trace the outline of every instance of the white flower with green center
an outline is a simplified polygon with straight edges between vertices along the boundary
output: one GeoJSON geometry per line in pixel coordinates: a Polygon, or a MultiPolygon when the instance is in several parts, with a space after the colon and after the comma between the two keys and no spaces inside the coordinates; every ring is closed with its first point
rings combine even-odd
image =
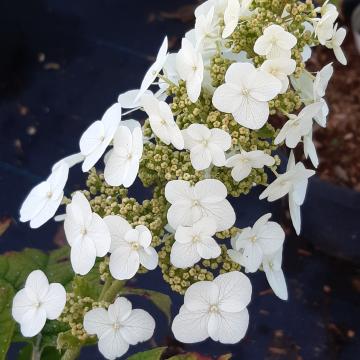
{"type": "Polygon", "coordinates": [[[138,102],[148,89],[153,83],[158,76],[162,69],[167,59],[168,45],[168,39],[166,36],[161,46],[157,55],[156,60],[151,66],[146,73],[144,77],[139,91],[135,98],[134,103],[138,102]]]}
{"type": "Polygon", "coordinates": [[[129,128],[124,126],[120,126],[115,134],[113,142],[114,146],[107,159],[104,172],[105,181],[112,186],[118,186],[122,185],[127,188],[133,184],[137,176],[141,157],[143,150],[143,134],[140,126],[135,127],[131,133],[129,128]]]}
{"type": "Polygon", "coordinates": [[[341,45],[343,44],[346,34],[346,29],[342,28],[337,29],[338,24],[335,24],[333,31],[332,37],[330,40],[326,41],[325,46],[330,49],[333,49],[336,59],[343,65],[347,65],[347,60],[342,49],[341,50],[341,45]]]}
{"type": "Polygon", "coordinates": [[[236,218],[234,210],[227,199],[227,190],[225,186],[221,181],[213,179],[207,179],[197,182],[194,187],[188,181],[180,180],[171,181],[166,184],[165,191],[165,196],[167,200],[171,205],[168,211],[167,216],[168,222],[171,227],[176,230],[180,225],[185,226],[191,226],[203,218],[209,217],[213,219],[217,226],[217,231],[221,231],[229,229],[234,225],[236,218]]]}
{"type": "Polygon", "coordinates": [[[63,190],[67,180],[68,179],[69,167],[65,161],[55,166],[51,174],[47,179],[47,180],[39,184],[33,188],[23,203],[20,210],[20,222],[26,222],[30,221],[30,228],[38,228],[41,226],[54,216],[61,203],[64,194],[63,190]]]}
{"type": "Polygon", "coordinates": [[[179,128],[174,119],[174,117],[170,107],[166,102],[157,100],[153,95],[144,95],[142,98],[142,105],[145,111],[149,117],[150,126],[154,134],[163,142],[167,145],[172,144],[176,149],[181,150],[184,148],[184,140],[181,132],[179,128]]]}
{"type": "Polygon", "coordinates": [[[297,38],[292,34],[284,30],[284,28],[279,25],[273,25],[275,24],[269,26],[264,30],[263,35],[259,37],[256,41],[254,45],[254,49],[255,53],[262,56],[266,56],[267,59],[282,58],[291,58],[291,50],[297,43],[297,38]]]}
{"type": "Polygon", "coordinates": [[[180,50],[177,55],[176,62],[176,67],[179,74],[180,78],[186,82],[186,86],[187,92],[189,98],[192,102],[196,102],[199,97],[201,92],[201,88],[204,76],[204,66],[202,56],[200,52],[194,48],[193,44],[187,39],[183,37],[182,42],[182,46],[180,50]]]}
{"type": "Polygon", "coordinates": [[[210,259],[219,257],[221,253],[221,249],[220,247],[213,237],[215,235],[217,227],[215,222],[210,218],[204,218],[189,227],[179,226],[177,229],[175,235],[175,241],[171,249],[170,260],[173,265],[178,268],[187,268],[192,266],[202,259],[210,259]]]}
{"type": "Polygon", "coordinates": [[[226,160],[225,153],[231,146],[231,136],[224,130],[214,128],[210,130],[207,126],[200,124],[192,124],[186,129],[182,131],[184,139],[185,148],[190,150],[190,157],[192,165],[196,170],[205,170],[212,164],[219,167],[224,166],[226,160]]]}
{"type": "Polygon", "coordinates": [[[246,271],[252,273],[258,270],[265,256],[269,256],[279,250],[282,246],[285,239],[285,233],[279,224],[268,220],[273,215],[269,213],[260,217],[252,227],[248,227],[242,230],[232,241],[233,250],[228,250],[229,255],[233,261],[245,267],[246,271]]]}
{"type": "Polygon", "coordinates": [[[260,68],[270,74],[277,78],[281,82],[282,86],[280,93],[281,94],[286,92],[289,86],[289,80],[288,76],[294,73],[296,68],[296,64],[295,60],[288,58],[276,58],[274,59],[266,60],[261,66],[260,68]]]}
{"type": "Polygon", "coordinates": [[[66,301],[66,292],[63,286],[58,283],[53,283],[49,284],[48,280],[45,274],[39,270],[35,270],[28,275],[24,288],[17,292],[13,299],[12,310],[12,316],[20,325],[20,331],[24,337],[32,337],[40,333],[44,326],[47,319],[54,320],[60,316],[64,308],[66,301]]]}
{"type": "Polygon", "coordinates": [[[134,345],[149,340],[153,335],[155,327],[155,321],[149,313],[141,309],[132,309],[132,303],[123,297],[119,297],[111,304],[107,310],[103,308],[96,308],[89,311],[85,314],[83,325],[86,332],[91,335],[97,335],[98,339],[98,348],[102,355],[109,360],[113,360],[125,354],[128,350],[130,345],[134,345]]]}
{"type": "Polygon", "coordinates": [[[103,116],[101,121],[95,121],[83,134],[80,140],[80,148],[81,154],[85,156],[85,159],[82,166],[82,170],[85,172],[89,171],[98,161],[102,156],[113,139],[115,133],[121,120],[122,114],[120,104],[116,103],[107,110],[103,116]]]}
{"type": "Polygon", "coordinates": [[[154,270],[158,263],[158,255],[155,249],[151,247],[152,235],[148,228],[143,225],[138,225],[134,230],[126,220],[119,216],[111,215],[105,217],[104,220],[111,234],[111,242],[110,251],[111,253],[109,267],[110,272],[113,277],[119,280],[131,279],[137,272],[141,263],[147,270],[154,270]]]}
{"type": "Polygon", "coordinates": [[[76,192],[72,199],[72,201],[66,208],[66,215],[64,223],[64,228],[66,237],[71,249],[70,257],[72,266],[75,273],[82,275],[86,275],[93,267],[97,257],[102,257],[106,255],[110,248],[110,244],[111,240],[109,231],[103,219],[97,214],[92,212],[89,202],[81,192],[76,192]]]}
{"type": "Polygon", "coordinates": [[[282,86],[280,81],[275,77],[260,69],[256,69],[251,63],[235,63],[230,66],[225,75],[225,83],[217,88],[214,93],[212,101],[217,110],[227,113],[231,113],[239,124],[253,130],[259,129],[267,122],[269,115],[269,107],[268,102],[278,95],[282,86]]]}
{"type": "Polygon", "coordinates": [[[260,169],[266,166],[274,166],[275,162],[274,158],[260,150],[256,150],[248,152],[241,150],[241,153],[232,156],[226,160],[225,167],[232,168],[231,175],[235,181],[239,182],[246,178],[250,175],[252,168],[260,169]]]}
{"type": "Polygon", "coordinates": [[[184,297],[184,304],[180,309],[179,313],[174,319],[172,326],[172,330],[176,339],[184,343],[195,343],[205,340],[210,337],[213,340],[225,344],[234,344],[238,342],[245,336],[249,322],[249,315],[247,307],[251,299],[252,288],[248,277],[242,273],[234,271],[217,276],[213,281],[200,281],[190,286],[187,290],[184,297]]]}
{"type": "Polygon", "coordinates": [[[285,140],[286,146],[290,148],[295,148],[301,140],[302,137],[306,135],[311,131],[313,124],[313,118],[318,114],[322,107],[322,103],[318,102],[306,106],[302,109],[298,115],[289,114],[289,119],[284,125],[275,139],[273,144],[277,145],[285,140]]]}
{"type": "Polygon", "coordinates": [[[283,248],[280,248],[276,253],[266,256],[265,255],[263,259],[262,266],[269,284],[276,296],[285,301],[288,300],[288,292],[286,283],[283,271],[281,267],[282,265],[282,256],[283,248]]]}

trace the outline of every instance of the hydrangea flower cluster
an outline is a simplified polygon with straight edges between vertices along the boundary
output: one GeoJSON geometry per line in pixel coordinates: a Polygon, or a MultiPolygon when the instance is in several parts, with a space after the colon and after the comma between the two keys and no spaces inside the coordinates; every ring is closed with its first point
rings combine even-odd
{"type": "MultiPolygon", "coordinates": [[[[251,0],[207,0],[195,10],[195,28],[186,34],[177,53],[169,53],[167,37],[163,42],[155,61],[146,73],[139,89],[128,91],[82,134],[79,144],[80,152],[63,159],[55,164],[49,177],[31,191],[20,209],[21,220],[36,229],[52,218],[60,205],[66,204],[66,213],[56,218],[64,220],[65,234],[71,250],[71,263],[75,274],[84,276],[92,270],[98,258],[102,258],[99,281],[105,281],[104,291],[112,291],[94,306],[96,299],[77,299],[75,304],[84,304],[79,316],[81,339],[97,335],[100,352],[109,360],[124,355],[130,346],[151,338],[155,328],[155,320],[141,308],[133,310],[130,302],[119,294],[124,282],[143,272],[151,271],[160,266],[164,279],[174,291],[184,295],[184,303],[172,324],[173,335],[181,342],[194,343],[208,338],[223,343],[236,343],[245,336],[249,321],[247,306],[252,298],[251,273],[263,270],[274,294],[287,301],[288,293],[281,265],[285,234],[280,225],[270,220],[272,214],[266,214],[243,230],[236,227],[236,213],[227,198],[244,196],[257,186],[264,187],[259,200],[275,201],[288,195],[291,219],[297,234],[301,228],[300,208],[304,201],[308,180],[316,172],[295,161],[293,150],[302,142],[305,156],[317,168],[318,160],[312,137],[313,125],[325,126],[329,110],[324,97],[333,69],[331,63],[314,74],[306,70],[306,61],[310,58],[313,47],[320,44],[332,49],[340,63],[347,64],[341,46],[346,32],[335,23],[339,12],[328,2],[316,9],[311,1],[251,0]],[[71,199],[64,197],[64,189],[70,168],[81,163],[83,172],[88,172],[87,189],[73,193],[71,199]],[[138,179],[153,192],[153,197],[140,203],[136,199],[128,197],[128,189],[138,179]],[[276,172],[281,162],[276,150],[282,145],[291,150],[285,173],[276,172]],[[275,117],[284,123],[279,129],[272,124],[275,117]]],[[[74,297],[59,284],[50,284],[41,272],[33,272],[13,301],[13,317],[20,323],[23,336],[33,336],[40,332],[47,319],[68,319],[69,306],[74,306],[74,297]]]]}

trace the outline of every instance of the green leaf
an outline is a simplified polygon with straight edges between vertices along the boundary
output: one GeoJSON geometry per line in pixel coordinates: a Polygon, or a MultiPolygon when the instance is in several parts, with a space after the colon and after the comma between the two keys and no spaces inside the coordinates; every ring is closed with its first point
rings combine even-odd
{"type": "Polygon", "coordinates": [[[8,284],[2,280],[0,280],[0,360],[6,359],[6,355],[9,348],[14,331],[15,327],[15,323],[12,317],[11,312],[11,308],[12,300],[14,295],[14,291],[12,287],[8,284]]]}
{"type": "Polygon", "coordinates": [[[160,347],[151,350],[135,354],[127,358],[127,360],[160,360],[162,355],[166,349],[166,347],[160,347]]]}
{"type": "Polygon", "coordinates": [[[125,287],[121,292],[122,295],[133,295],[142,296],[154,303],[154,305],[158,307],[166,316],[170,324],[171,318],[171,298],[167,295],[156,291],[150,290],[133,288],[125,287]]]}
{"type": "Polygon", "coordinates": [[[259,138],[265,139],[272,138],[274,136],[274,132],[265,125],[262,128],[257,131],[257,134],[259,138]]]}
{"type": "Polygon", "coordinates": [[[66,246],[56,250],[52,251],[49,255],[47,264],[44,270],[50,282],[55,282],[60,283],[66,287],[68,287],[70,283],[74,277],[74,273],[71,265],[70,258],[70,248],[66,246]]]}
{"type": "Polygon", "coordinates": [[[95,300],[99,298],[102,289],[102,285],[99,279],[99,274],[98,263],[93,268],[87,275],[83,276],[76,275],[73,281],[72,285],[74,293],[79,296],[84,297],[89,297],[95,300]]]}

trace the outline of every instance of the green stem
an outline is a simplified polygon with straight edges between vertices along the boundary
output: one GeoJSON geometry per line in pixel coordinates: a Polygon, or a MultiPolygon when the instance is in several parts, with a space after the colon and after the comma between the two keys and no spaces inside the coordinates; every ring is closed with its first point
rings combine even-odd
{"type": "Polygon", "coordinates": [[[31,360],[40,360],[41,356],[40,345],[41,339],[41,335],[40,333],[37,337],[36,343],[33,347],[32,353],[31,360]]]}
{"type": "Polygon", "coordinates": [[[79,355],[81,350],[81,346],[76,346],[78,347],[72,347],[67,349],[61,359],[62,360],[76,360],[79,355]]]}
{"type": "Polygon", "coordinates": [[[103,301],[111,303],[113,302],[123,287],[125,283],[124,281],[116,280],[115,279],[112,283],[104,293],[99,299],[101,301],[103,301]]]}
{"type": "Polygon", "coordinates": [[[108,290],[112,283],[112,278],[109,276],[106,280],[104,284],[100,295],[99,300],[102,300],[105,295],[107,290],[108,290]]]}

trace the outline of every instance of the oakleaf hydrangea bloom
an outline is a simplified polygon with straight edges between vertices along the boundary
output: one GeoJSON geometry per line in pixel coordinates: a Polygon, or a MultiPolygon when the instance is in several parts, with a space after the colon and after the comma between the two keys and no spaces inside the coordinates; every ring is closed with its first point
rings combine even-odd
{"type": "Polygon", "coordinates": [[[25,287],[18,292],[13,299],[12,312],[12,316],[20,325],[20,330],[23,336],[28,337],[32,337],[40,333],[44,326],[46,321],[46,319],[53,320],[57,319],[63,311],[66,301],[66,292],[63,286],[58,283],[53,283],[49,284],[48,280],[45,274],[39,270],[35,270],[29,274],[25,284],[25,287]]]}
{"type": "Polygon", "coordinates": [[[167,214],[167,218],[170,226],[176,230],[180,225],[185,226],[191,226],[198,221],[205,217],[211,217],[217,226],[217,231],[221,231],[229,229],[234,225],[236,217],[234,210],[231,205],[226,199],[227,195],[227,190],[224,184],[218,180],[214,179],[208,179],[197,182],[194,187],[188,181],[180,180],[171,181],[166,184],[165,191],[165,196],[167,200],[171,205],[167,214]]]}
{"type": "Polygon", "coordinates": [[[125,187],[131,186],[134,182],[137,176],[139,168],[139,165],[143,150],[143,134],[140,126],[134,128],[134,129],[131,133],[130,129],[124,126],[120,126],[115,134],[113,142],[114,146],[107,160],[104,173],[105,181],[112,186],[118,186],[122,185],[125,187]]]}
{"type": "Polygon", "coordinates": [[[184,148],[184,141],[183,137],[179,128],[175,122],[174,117],[171,110],[169,105],[166,102],[157,100],[153,95],[144,95],[142,98],[142,104],[145,110],[149,117],[149,122],[152,130],[157,137],[163,142],[167,145],[171,144],[180,151],[184,148]]]}
{"type": "Polygon", "coordinates": [[[80,140],[80,146],[81,154],[85,156],[85,159],[82,166],[82,170],[85,172],[89,171],[99,160],[113,139],[116,131],[121,120],[121,105],[117,103],[109,108],[105,113],[101,121],[95,121],[83,134],[80,140]]]}
{"type": "Polygon", "coordinates": [[[269,107],[268,102],[276,96],[280,91],[282,86],[280,81],[275,77],[262,70],[254,68],[254,65],[247,63],[235,63],[230,66],[225,75],[225,83],[216,89],[212,100],[215,107],[219,110],[226,113],[231,113],[239,124],[250,129],[259,129],[267,122],[269,115],[269,107]]]}
{"type": "Polygon", "coordinates": [[[186,82],[187,91],[189,98],[192,102],[196,102],[200,95],[201,91],[201,87],[204,76],[204,66],[202,56],[200,52],[196,50],[189,40],[183,37],[181,50],[178,52],[176,60],[176,67],[179,74],[180,78],[186,82]]]}
{"type": "Polygon", "coordinates": [[[284,274],[281,267],[282,265],[282,253],[283,249],[281,248],[275,253],[270,255],[264,256],[262,266],[269,284],[274,292],[276,296],[283,300],[288,300],[288,292],[284,274]]]}
{"type": "Polygon", "coordinates": [[[278,25],[271,25],[264,29],[263,35],[258,38],[255,43],[254,48],[255,53],[259,55],[265,56],[269,59],[280,58],[291,58],[291,49],[297,44],[297,40],[294,35],[284,30],[284,28],[278,25]]]}
{"type": "Polygon", "coordinates": [[[158,52],[156,60],[150,68],[149,68],[144,77],[139,91],[134,101],[135,103],[142,97],[158,76],[162,69],[167,59],[168,45],[168,39],[166,36],[158,52]]]}
{"type": "Polygon", "coordinates": [[[213,219],[207,217],[200,220],[192,225],[187,227],[183,226],[178,227],[175,234],[175,241],[172,247],[171,252],[170,260],[173,265],[179,268],[185,268],[190,267],[197,263],[201,258],[206,259],[217,258],[221,253],[220,247],[213,237],[215,235],[217,227],[213,219]]]}
{"type": "Polygon", "coordinates": [[[149,340],[153,335],[155,327],[155,321],[149,313],[141,309],[132,309],[132,303],[123,297],[119,297],[111,304],[107,310],[103,308],[96,308],[89,311],[85,314],[83,326],[87,333],[91,335],[97,335],[98,339],[98,344],[99,350],[104,357],[110,360],[113,360],[125,354],[128,350],[130,345],[134,345],[149,340]]]}
{"type": "Polygon", "coordinates": [[[118,280],[131,279],[137,272],[141,263],[146,269],[151,270],[155,269],[158,263],[158,255],[155,249],[151,245],[152,236],[151,233],[147,227],[143,225],[138,225],[134,230],[126,220],[119,216],[111,215],[104,218],[104,220],[108,227],[111,235],[111,246],[110,251],[111,253],[109,267],[111,275],[118,280]]]}
{"type": "Polygon", "coordinates": [[[47,179],[47,180],[39,184],[33,188],[25,200],[20,210],[20,221],[25,222],[30,221],[30,228],[38,228],[41,226],[54,216],[61,203],[64,194],[63,190],[68,178],[69,167],[64,161],[54,168],[51,174],[47,179]]]}
{"type": "Polygon", "coordinates": [[[71,262],[74,272],[81,275],[85,275],[91,270],[95,263],[96,257],[102,257],[106,255],[110,248],[110,244],[111,240],[109,231],[103,219],[97,214],[92,212],[89,202],[81,192],[76,192],[72,199],[72,201],[66,208],[66,217],[64,223],[65,234],[68,242],[71,247],[71,262]]]}
{"type": "Polygon", "coordinates": [[[200,124],[192,124],[186,129],[182,131],[184,139],[185,147],[186,149],[190,150],[191,162],[195,170],[203,170],[208,168],[212,164],[219,167],[224,166],[226,160],[225,157],[225,153],[231,146],[231,136],[226,131],[219,129],[210,129],[204,125],[200,124]]]}
{"type": "Polygon", "coordinates": [[[285,140],[287,147],[291,148],[295,148],[298,144],[303,136],[309,134],[312,128],[313,124],[313,118],[318,114],[321,109],[322,104],[319,102],[308,105],[302,109],[298,115],[289,114],[289,119],[282,128],[277,136],[274,141],[275,144],[279,144],[285,140]]]}
{"type": "Polygon", "coordinates": [[[241,150],[241,152],[232,156],[227,159],[225,166],[231,168],[232,168],[231,174],[234,180],[239,182],[249,176],[253,168],[261,169],[265,166],[274,166],[275,162],[274,158],[260,150],[256,150],[248,152],[241,150]]]}
{"type": "Polygon", "coordinates": [[[233,250],[228,250],[228,253],[232,260],[244,266],[247,272],[256,272],[259,268],[265,256],[268,256],[278,251],[282,246],[285,239],[285,234],[280,225],[275,222],[269,221],[272,214],[266,214],[259,218],[253,226],[252,228],[248,227],[244,229],[232,240],[233,250]]]}
{"type": "Polygon", "coordinates": [[[180,312],[175,318],[172,325],[172,330],[176,339],[185,343],[193,343],[203,341],[209,337],[213,340],[226,344],[234,344],[240,341],[245,335],[248,327],[249,319],[249,315],[246,307],[250,302],[252,290],[251,284],[247,276],[242,273],[234,271],[220,275],[212,281],[200,281],[190,286],[187,290],[184,297],[184,305],[180,308],[180,312]]]}

